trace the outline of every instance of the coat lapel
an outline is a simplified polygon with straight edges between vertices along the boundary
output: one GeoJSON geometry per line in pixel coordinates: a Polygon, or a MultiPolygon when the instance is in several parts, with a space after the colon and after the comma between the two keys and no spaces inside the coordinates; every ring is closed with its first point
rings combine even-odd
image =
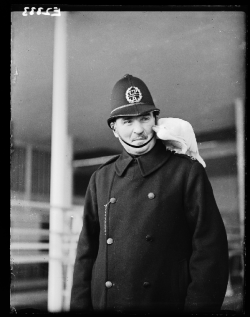
{"type": "MultiPolygon", "coordinates": [[[[152,150],[143,155],[140,156],[136,159],[138,163],[142,175],[144,178],[162,166],[169,158],[171,154],[171,151],[167,150],[161,141],[157,140],[155,145],[152,150]]],[[[133,160],[133,157],[128,154],[124,149],[122,153],[120,156],[117,160],[115,164],[115,170],[118,176],[122,176],[122,175],[133,160]]]]}

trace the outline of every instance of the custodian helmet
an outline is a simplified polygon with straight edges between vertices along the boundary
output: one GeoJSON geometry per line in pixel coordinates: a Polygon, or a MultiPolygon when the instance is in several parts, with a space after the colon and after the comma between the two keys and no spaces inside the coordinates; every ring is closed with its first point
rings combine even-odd
{"type": "Polygon", "coordinates": [[[155,107],[152,97],[147,87],[144,82],[140,79],[131,75],[127,74],[121,79],[116,83],[112,91],[111,98],[111,111],[110,116],[107,121],[108,121],[108,125],[117,118],[123,116],[138,116],[148,112],[153,111],[159,114],[160,110],[155,107]]]}

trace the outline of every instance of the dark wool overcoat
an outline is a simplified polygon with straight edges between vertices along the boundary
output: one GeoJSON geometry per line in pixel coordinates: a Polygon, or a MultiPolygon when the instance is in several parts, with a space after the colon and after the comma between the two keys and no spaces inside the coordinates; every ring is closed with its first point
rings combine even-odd
{"type": "Polygon", "coordinates": [[[74,270],[71,298],[71,310],[124,311],[162,312],[166,311],[181,312],[220,311],[226,291],[228,279],[228,248],[226,231],[205,170],[199,162],[185,155],[177,154],[167,150],[159,139],[152,150],[137,158],[133,158],[125,151],[99,168],[92,176],[86,193],[84,209],[83,224],[79,239],[74,270]]]}

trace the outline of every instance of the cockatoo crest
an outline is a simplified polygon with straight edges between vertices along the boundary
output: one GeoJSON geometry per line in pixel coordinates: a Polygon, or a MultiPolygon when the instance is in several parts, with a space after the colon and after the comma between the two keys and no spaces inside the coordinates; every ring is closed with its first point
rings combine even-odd
{"type": "Polygon", "coordinates": [[[174,118],[168,117],[170,118],[162,118],[158,120],[158,124],[152,128],[155,131],[158,138],[161,139],[166,148],[177,153],[184,154],[188,155],[196,159],[206,168],[206,164],[199,154],[198,147],[194,131],[190,123],[184,120],[178,118],[174,118]]]}

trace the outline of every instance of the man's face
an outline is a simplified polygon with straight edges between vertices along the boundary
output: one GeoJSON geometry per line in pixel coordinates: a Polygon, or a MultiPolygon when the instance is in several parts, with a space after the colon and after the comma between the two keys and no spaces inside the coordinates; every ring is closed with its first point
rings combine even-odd
{"type": "Polygon", "coordinates": [[[113,126],[114,130],[114,134],[120,141],[123,146],[127,152],[131,154],[138,155],[144,154],[153,148],[156,141],[156,137],[153,138],[151,142],[142,147],[138,148],[134,148],[129,146],[121,141],[123,140],[131,145],[138,146],[142,145],[151,139],[154,133],[152,128],[155,124],[155,118],[153,115],[153,111],[144,115],[132,117],[133,116],[127,117],[123,117],[119,118],[115,121],[113,126]]]}

